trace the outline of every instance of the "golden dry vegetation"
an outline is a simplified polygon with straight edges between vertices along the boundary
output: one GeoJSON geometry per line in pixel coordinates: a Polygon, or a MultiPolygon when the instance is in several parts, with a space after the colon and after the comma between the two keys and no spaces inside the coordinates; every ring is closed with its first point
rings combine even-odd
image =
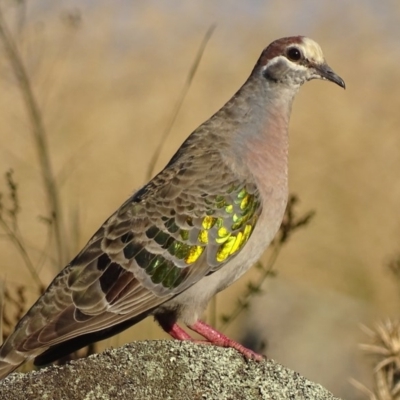
{"type": "MultiPolygon", "coordinates": [[[[65,227],[64,241],[71,257],[83,246],[97,228],[131,193],[145,182],[149,161],[168,123],[204,34],[213,22],[217,27],[206,49],[197,73],[182,108],[157,162],[156,171],[163,167],[186,136],[225,102],[245,80],[262,49],[273,39],[294,34],[306,34],[320,43],[330,64],[346,81],[347,91],[325,82],[312,82],[303,88],[295,101],[291,124],[290,187],[301,198],[300,211],[315,210],[317,214],[310,225],[292,237],[277,262],[278,277],[268,281],[268,291],[246,315],[232,325],[227,333],[239,339],[250,334],[281,337],[276,347],[285,347],[286,353],[277,351],[277,360],[324,384],[337,395],[357,396],[345,379],[351,375],[366,382],[368,362],[357,353],[356,343],[362,338],[358,323],[370,324],[377,319],[397,315],[400,302],[397,284],[385,264],[400,250],[400,111],[400,43],[400,6],[394,1],[353,3],[321,1],[318,6],[308,1],[267,2],[203,1],[188,2],[172,1],[167,5],[154,1],[139,5],[134,2],[98,3],[84,7],[78,2],[50,3],[38,1],[29,2],[23,18],[20,9],[11,1],[1,1],[3,16],[17,43],[28,72],[47,130],[51,159],[59,187],[65,227]],[[349,361],[337,358],[330,362],[329,343],[338,341],[354,359],[354,367],[349,368],[349,361]],[[337,372],[334,383],[317,374],[325,369],[320,366],[309,371],[306,365],[314,362],[311,354],[337,372]],[[298,303],[296,296],[312,296],[304,314],[291,312],[283,302],[298,303]],[[320,326],[321,315],[335,314],[338,321],[346,321],[344,334],[340,322],[332,330],[320,326]],[[261,324],[262,332],[249,332],[248,320],[261,324]],[[310,346],[308,355],[301,350],[308,337],[315,347],[310,346]],[[326,304],[322,311],[310,312],[318,303],[326,304]],[[296,342],[295,334],[308,333],[296,342]],[[273,289],[283,284],[284,291],[273,289]]],[[[38,218],[48,214],[37,153],[25,107],[8,58],[2,49],[0,60],[0,175],[12,167],[18,186],[21,210],[17,220],[35,266],[47,255],[38,272],[46,285],[62,266],[54,262],[53,241],[48,244],[48,225],[38,218]]],[[[0,242],[1,276],[10,292],[18,285],[26,285],[30,304],[38,293],[18,250],[5,238],[0,242]]],[[[134,339],[167,337],[149,319],[101,346],[115,346],[134,339]]],[[[257,279],[257,271],[253,271],[217,297],[217,313],[229,313],[249,279],[257,279]]],[[[268,354],[274,354],[274,341],[269,340],[268,354]]],[[[1,180],[0,190],[7,196],[6,182],[1,180]]]]}

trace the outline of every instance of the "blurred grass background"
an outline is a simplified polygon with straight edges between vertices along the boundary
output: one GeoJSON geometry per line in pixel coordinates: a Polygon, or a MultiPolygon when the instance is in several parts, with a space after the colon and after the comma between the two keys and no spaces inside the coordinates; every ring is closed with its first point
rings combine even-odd
{"type": "MultiPolygon", "coordinates": [[[[268,281],[266,292],[226,333],[237,339],[245,339],[254,344],[267,342],[267,354],[345,398],[364,398],[346,380],[350,375],[371,386],[368,362],[357,349],[357,342],[364,340],[358,324],[371,324],[379,318],[398,315],[399,295],[398,287],[386,265],[400,249],[400,181],[400,89],[400,5],[395,0],[354,2],[306,1],[195,1],[141,2],[71,1],[55,2],[37,0],[23,3],[23,13],[15,1],[0,1],[4,19],[13,33],[28,72],[47,130],[52,161],[60,191],[69,257],[73,257],[105,219],[135,190],[144,184],[149,161],[168,122],[205,32],[213,22],[216,27],[177,120],[157,162],[156,171],[162,168],[188,134],[226,102],[246,79],[263,48],[278,37],[301,34],[312,37],[320,44],[330,65],[347,82],[346,92],[327,82],[311,82],[302,89],[294,104],[291,123],[290,188],[301,198],[300,209],[317,211],[312,223],[294,236],[277,261],[278,276],[268,281]]],[[[21,231],[34,262],[38,263],[47,240],[48,228],[39,218],[48,214],[37,157],[21,95],[7,57],[1,55],[0,63],[0,175],[12,167],[19,189],[21,212],[18,218],[21,231]]],[[[9,289],[22,284],[27,286],[28,307],[37,296],[37,290],[20,256],[7,240],[1,240],[0,274],[9,289]]],[[[98,347],[116,346],[130,340],[167,337],[150,319],[98,347]]],[[[217,298],[217,313],[229,313],[249,279],[258,277],[256,270],[251,272],[217,298]]],[[[47,285],[60,267],[49,257],[38,272],[47,285]]],[[[50,254],[53,241],[45,251],[50,254]]]]}

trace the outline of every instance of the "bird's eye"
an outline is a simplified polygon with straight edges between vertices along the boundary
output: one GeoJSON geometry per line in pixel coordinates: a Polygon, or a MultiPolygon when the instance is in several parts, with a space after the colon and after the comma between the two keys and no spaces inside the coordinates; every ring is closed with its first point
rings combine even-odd
{"type": "Polygon", "coordinates": [[[298,61],[302,58],[302,54],[300,50],[299,49],[295,47],[292,47],[287,50],[287,56],[289,60],[294,61],[298,61]]]}

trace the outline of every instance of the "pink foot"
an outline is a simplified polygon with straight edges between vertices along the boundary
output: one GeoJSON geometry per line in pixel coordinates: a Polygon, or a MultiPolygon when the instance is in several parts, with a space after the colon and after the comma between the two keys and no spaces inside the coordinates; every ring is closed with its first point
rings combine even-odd
{"type": "Polygon", "coordinates": [[[229,338],[216,330],[207,324],[201,321],[196,321],[198,322],[188,327],[192,330],[196,332],[208,340],[208,342],[221,347],[230,347],[235,349],[244,355],[248,359],[253,359],[259,361],[265,359],[265,357],[248,349],[239,343],[229,338]]]}
{"type": "Polygon", "coordinates": [[[171,324],[167,322],[160,319],[158,321],[165,332],[166,332],[175,339],[180,340],[193,340],[189,334],[180,327],[177,323],[173,323],[171,324]]]}
{"type": "Polygon", "coordinates": [[[216,330],[209,325],[201,321],[199,321],[187,327],[204,337],[207,341],[198,340],[194,339],[174,321],[168,318],[164,318],[160,317],[156,317],[163,330],[175,339],[185,341],[191,341],[195,343],[206,344],[210,344],[222,347],[230,347],[235,349],[245,356],[248,359],[253,359],[259,361],[263,360],[265,357],[248,349],[239,343],[229,338],[216,330]]]}

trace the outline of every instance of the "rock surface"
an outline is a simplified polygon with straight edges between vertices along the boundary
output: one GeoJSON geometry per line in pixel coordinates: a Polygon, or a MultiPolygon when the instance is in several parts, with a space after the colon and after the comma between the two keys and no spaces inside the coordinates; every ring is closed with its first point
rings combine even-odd
{"type": "Polygon", "coordinates": [[[61,366],[53,366],[25,374],[15,373],[0,382],[0,400],[77,400],[112,399],[161,400],[230,399],[234,400],[269,399],[281,400],[286,399],[339,400],[321,386],[282,366],[270,359],[262,362],[246,361],[236,350],[176,341],[144,341],[134,343],[61,366]]]}

